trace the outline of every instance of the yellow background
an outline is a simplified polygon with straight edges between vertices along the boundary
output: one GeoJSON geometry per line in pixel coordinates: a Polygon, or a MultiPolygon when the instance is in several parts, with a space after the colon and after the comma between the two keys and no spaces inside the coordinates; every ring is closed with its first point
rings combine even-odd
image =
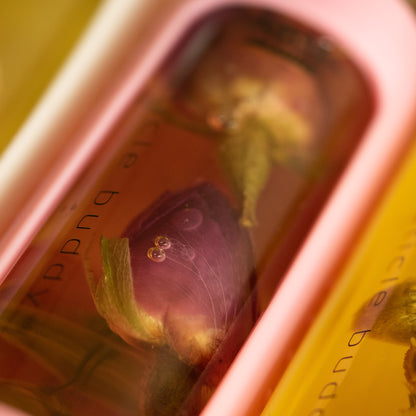
{"type": "Polygon", "coordinates": [[[328,415],[332,416],[355,415],[370,415],[387,416],[398,415],[409,407],[408,392],[402,362],[409,345],[396,344],[373,338],[367,333],[357,347],[349,347],[348,342],[354,332],[354,320],[359,309],[377,293],[390,285],[382,281],[395,275],[400,283],[416,277],[416,196],[415,190],[416,178],[416,146],[411,153],[354,252],[340,276],[333,276],[338,280],[335,288],[277,388],[261,416],[283,415],[288,416],[328,415]],[[348,370],[340,373],[332,372],[338,361],[347,356],[354,357],[340,363],[348,370]],[[321,392],[334,393],[335,397],[319,399],[321,392]],[[401,255],[405,259],[401,268],[393,263],[401,255]],[[322,413],[313,410],[323,408],[322,413]]]}
{"type": "Polygon", "coordinates": [[[0,5],[0,155],[19,128],[57,71],[76,42],[100,1],[96,0],[1,0],[0,5]]]}

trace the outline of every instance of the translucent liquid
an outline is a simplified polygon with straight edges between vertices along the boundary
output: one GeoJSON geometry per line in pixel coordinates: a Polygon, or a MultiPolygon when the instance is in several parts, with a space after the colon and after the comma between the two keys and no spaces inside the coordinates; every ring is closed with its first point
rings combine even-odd
{"type": "Polygon", "coordinates": [[[240,9],[224,11],[197,24],[150,81],[86,170],[13,269],[1,289],[0,344],[0,398],[35,415],[153,415],[198,414],[211,395],[273,293],[353,151],[370,116],[370,94],[358,72],[333,42],[277,15],[258,10],[240,9]]]}

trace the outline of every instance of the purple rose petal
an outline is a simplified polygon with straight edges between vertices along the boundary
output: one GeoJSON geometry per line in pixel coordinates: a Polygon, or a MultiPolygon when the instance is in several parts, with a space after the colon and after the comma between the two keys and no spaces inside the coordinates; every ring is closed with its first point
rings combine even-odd
{"type": "Polygon", "coordinates": [[[254,268],[250,241],[246,230],[239,225],[237,217],[224,195],[211,184],[203,184],[175,193],[167,192],[134,220],[127,228],[122,236],[129,239],[132,276],[135,299],[139,307],[152,317],[162,322],[165,340],[178,354],[184,361],[193,364],[206,363],[218,347],[251,291],[251,278],[254,268]]]}

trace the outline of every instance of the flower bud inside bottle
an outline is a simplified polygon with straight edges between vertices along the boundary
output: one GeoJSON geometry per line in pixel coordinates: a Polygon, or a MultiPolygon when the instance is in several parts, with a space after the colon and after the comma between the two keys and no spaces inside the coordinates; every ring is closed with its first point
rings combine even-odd
{"type": "Polygon", "coordinates": [[[0,290],[2,312],[0,318],[0,400],[38,415],[54,414],[79,416],[95,414],[116,416],[198,414],[208,401],[274,293],[355,150],[372,111],[371,94],[362,76],[345,54],[332,40],[274,12],[252,8],[233,8],[210,14],[194,24],[141,90],[100,149],[10,273],[0,290]]]}

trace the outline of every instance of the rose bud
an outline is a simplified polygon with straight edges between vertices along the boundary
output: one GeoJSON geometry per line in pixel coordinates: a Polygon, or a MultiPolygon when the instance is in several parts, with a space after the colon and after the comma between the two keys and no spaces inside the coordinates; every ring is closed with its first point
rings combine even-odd
{"type": "Polygon", "coordinates": [[[192,365],[205,365],[222,341],[252,289],[253,261],[250,241],[246,230],[240,226],[234,212],[225,196],[212,185],[206,183],[175,193],[167,192],[130,223],[121,238],[102,239],[102,256],[104,276],[97,283],[89,281],[98,311],[107,321],[112,330],[120,335],[124,340],[133,345],[144,341],[156,345],[167,345],[186,363],[192,365]]]}
{"type": "Polygon", "coordinates": [[[359,310],[355,319],[354,328],[359,330],[370,329],[369,336],[385,341],[408,345],[409,341],[416,334],[416,309],[415,305],[416,297],[416,279],[409,278],[396,285],[392,286],[379,294],[368,300],[359,310]]]}
{"type": "Polygon", "coordinates": [[[245,41],[247,27],[237,27],[229,31],[225,29],[211,49],[200,59],[192,72],[183,82],[182,89],[174,97],[169,119],[195,131],[205,131],[200,126],[206,126],[206,135],[220,138],[219,153],[220,159],[240,200],[240,223],[246,227],[252,227],[257,224],[256,209],[259,198],[268,180],[274,166],[284,166],[301,170],[307,162],[317,138],[318,127],[322,121],[323,105],[317,83],[312,74],[285,54],[272,53],[269,48],[251,44],[245,41]]]}

